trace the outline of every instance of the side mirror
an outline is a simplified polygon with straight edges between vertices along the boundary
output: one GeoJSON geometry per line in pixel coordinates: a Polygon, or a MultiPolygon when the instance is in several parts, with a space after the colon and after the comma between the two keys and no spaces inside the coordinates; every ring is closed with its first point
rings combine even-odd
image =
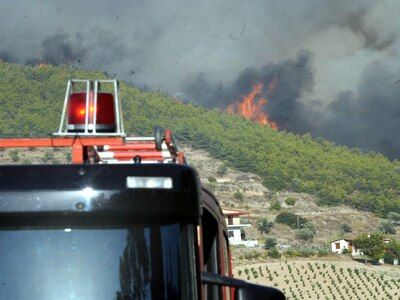
{"type": "Polygon", "coordinates": [[[235,288],[235,300],[248,300],[253,299],[278,300],[284,300],[286,299],[283,293],[279,290],[271,287],[267,287],[249,283],[245,281],[225,276],[223,276],[209,272],[202,272],[201,277],[202,282],[208,284],[212,284],[231,287],[235,288]]]}
{"type": "Polygon", "coordinates": [[[258,285],[247,283],[245,287],[236,287],[235,290],[235,300],[248,300],[252,299],[279,300],[284,300],[286,299],[283,293],[279,290],[274,288],[258,285]]]}

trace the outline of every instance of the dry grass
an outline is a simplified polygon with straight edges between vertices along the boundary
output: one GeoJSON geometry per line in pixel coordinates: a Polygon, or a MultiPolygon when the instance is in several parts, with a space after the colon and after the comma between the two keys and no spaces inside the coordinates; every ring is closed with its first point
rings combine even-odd
{"type": "Polygon", "coordinates": [[[64,164],[68,162],[71,154],[71,150],[66,148],[16,148],[12,149],[0,149],[0,164],[64,164]]]}

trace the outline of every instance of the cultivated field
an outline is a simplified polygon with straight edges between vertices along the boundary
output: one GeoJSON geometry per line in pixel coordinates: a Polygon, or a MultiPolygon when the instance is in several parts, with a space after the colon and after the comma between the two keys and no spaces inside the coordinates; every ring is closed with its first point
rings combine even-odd
{"type": "Polygon", "coordinates": [[[251,282],[278,288],[283,291],[287,298],[292,300],[297,299],[357,299],[361,300],[366,299],[400,299],[400,266],[374,266],[350,260],[340,261],[308,260],[282,260],[263,263],[245,264],[234,267],[234,276],[251,282]]]}

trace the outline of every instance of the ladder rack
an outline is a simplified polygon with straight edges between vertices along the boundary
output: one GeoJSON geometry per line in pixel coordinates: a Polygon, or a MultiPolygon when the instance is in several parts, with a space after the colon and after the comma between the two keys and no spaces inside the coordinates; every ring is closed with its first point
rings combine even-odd
{"type": "Polygon", "coordinates": [[[154,137],[128,137],[124,138],[125,143],[122,145],[115,145],[103,144],[105,145],[95,147],[96,155],[98,156],[98,160],[102,163],[125,163],[129,162],[138,163],[186,163],[182,152],[180,151],[176,145],[170,130],[164,130],[160,127],[156,126],[154,129],[154,137]]]}
{"type": "Polygon", "coordinates": [[[78,164],[87,163],[109,164],[114,163],[185,163],[184,153],[179,150],[169,129],[165,130],[158,126],[154,127],[154,135],[149,137],[128,137],[124,132],[122,117],[121,104],[119,97],[119,84],[117,80],[90,80],[72,79],[68,82],[59,129],[49,138],[13,139],[0,139],[0,148],[72,147],[72,163],[78,164]],[[106,84],[111,84],[112,88],[108,90],[101,90],[106,84]],[[83,91],[76,91],[76,85],[85,87],[83,91]]]}
{"type": "MultiPolygon", "coordinates": [[[[0,139],[0,148],[48,148],[67,147],[72,149],[72,163],[76,164],[91,163],[107,164],[128,163],[177,163],[182,164],[186,163],[183,152],[179,150],[175,143],[170,130],[166,130],[160,137],[84,137],[83,136],[67,137],[36,138],[18,139],[0,139]]],[[[160,127],[156,127],[155,131],[163,131],[160,127]]]]}

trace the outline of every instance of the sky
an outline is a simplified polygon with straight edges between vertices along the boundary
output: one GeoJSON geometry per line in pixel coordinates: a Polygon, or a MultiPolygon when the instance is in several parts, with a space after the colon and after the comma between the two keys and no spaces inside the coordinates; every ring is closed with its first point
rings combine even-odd
{"type": "Polygon", "coordinates": [[[168,1],[130,0],[105,1],[1,0],[0,5],[0,60],[33,65],[40,63],[59,65],[69,64],[80,68],[104,71],[109,75],[129,82],[144,90],[164,90],[170,95],[184,100],[222,109],[249,93],[255,84],[262,83],[266,86],[275,79],[276,85],[273,91],[264,88],[263,95],[268,101],[265,110],[280,129],[301,134],[308,132],[315,136],[321,136],[337,143],[383,153],[390,158],[400,158],[400,137],[397,133],[400,123],[400,0],[373,0],[248,0],[194,1],[172,0],[168,1]]]}

